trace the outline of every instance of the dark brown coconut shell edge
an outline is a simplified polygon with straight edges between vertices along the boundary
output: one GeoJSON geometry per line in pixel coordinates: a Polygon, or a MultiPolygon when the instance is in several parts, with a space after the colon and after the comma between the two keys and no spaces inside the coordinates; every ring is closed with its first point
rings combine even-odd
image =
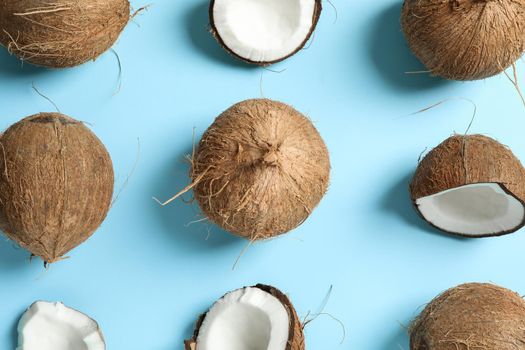
{"type": "Polygon", "coordinates": [[[315,30],[321,14],[322,10],[322,5],[321,0],[315,0],[315,6],[312,23],[310,30],[305,39],[294,51],[287,55],[283,57],[276,60],[265,62],[259,62],[250,60],[243,57],[237,54],[226,45],[223,40],[220,36],[214,22],[213,15],[213,9],[215,4],[215,0],[211,0],[210,3],[209,10],[210,32],[220,45],[224,49],[233,57],[242,61],[249,64],[261,66],[265,67],[285,60],[299,52],[306,44],[312,35],[315,30]]]}
{"type": "MultiPolygon", "coordinates": [[[[289,316],[289,332],[288,341],[285,350],[304,350],[305,346],[304,335],[302,329],[302,325],[296,312],[290,300],[286,295],[276,288],[268,285],[258,284],[251,288],[257,288],[274,296],[281,302],[287,311],[289,316]]],[[[199,317],[196,323],[194,333],[191,339],[184,341],[185,346],[185,350],[196,350],[197,340],[200,329],[208,311],[199,317]]]]}
{"type": "MultiPolygon", "coordinates": [[[[432,227],[438,230],[448,234],[464,238],[483,238],[498,237],[513,233],[519,230],[525,226],[525,214],[519,226],[512,229],[500,232],[489,234],[470,235],[457,232],[449,231],[442,228],[427,220],[424,216],[419,209],[419,205],[415,202],[420,198],[411,198],[412,205],[419,216],[428,224],[432,227]]],[[[512,193],[507,188],[504,184],[495,182],[497,184],[501,187],[504,192],[513,197],[517,200],[525,207],[525,202],[512,193]]],[[[485,181],[480,183],[474,183],[466,184],[461,186],[450,188],[454,189],[469,185],[480,184],[486,183],[485,181]]]]}

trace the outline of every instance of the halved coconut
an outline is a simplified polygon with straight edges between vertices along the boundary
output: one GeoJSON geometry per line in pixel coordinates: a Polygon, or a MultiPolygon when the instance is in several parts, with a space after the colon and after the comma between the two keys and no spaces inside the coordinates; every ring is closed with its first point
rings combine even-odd
{"type": "Polygon", "coordinates": [[[304,350],[304,337],[301,323],[292,304],[284,294],[274,287],[259,284],[253,287],[247,287],[230,292],[217,301],[210,310],[199,318],[193,338],[184,342],[186,350],[299,350],[304,350]]]}
{"type": "Polygon", "coordinates": [[[54,303],[39,301],[31,305],[21,318],[18,325],[18,345],[17,350],[106,350],[105,342],[101,331],[97,323],[85,314],[67,307],[61,303],[54,303]]]}
{"type": "Polygon", "coordinates": [[[437,228],[449,233],[469,237],[482,237],[497,236],[514,232],[525,225],[525,170],[520,162],[508,148],[491,138],[480,135],[453,135],[430,152],[420,163],[410,185],[411,198],[416,209],[425,220],[437,228]]]}
{"type": "Polygon", "coordinates": [[[211,32],[221,45],[232,55],[246,62],[264,66],[281,61],[293,55],[303,48],[315,29],[322,9],[321,0],[211,0],[210,9],[211,32]]]}

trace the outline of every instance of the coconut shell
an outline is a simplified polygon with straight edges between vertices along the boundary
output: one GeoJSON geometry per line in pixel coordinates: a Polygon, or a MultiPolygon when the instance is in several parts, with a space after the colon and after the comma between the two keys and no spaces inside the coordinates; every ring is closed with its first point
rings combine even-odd
{"type": "MultiPolygon", "coordinates": [[[[525,204],[525,170],[523,166],[510,149],[493,139],[482,135],[454,135],[447,139],[427,154],[419,165],[410,184],[410,195],[415,208],[419,211],[415,201],[420,198],[433,195],[454,188],[477,183],[498,183],[508,193],[525,204]]],[[[501,235],[513,232],[524,226],[525,222],[510,232],[505,231],[494,235],[501,235]]],[[[468,237],[477,237],[470,234],[468,237]]],[[[448,233],[459,235],[455,232],[448,233]]]]}
{"type": "Polygon", "coordinates": [[[6,130],[0,140],[0,199],[1,227],[7,236],[46,262],[51,263],[61,259],[66,253],[86,240],[100,226],[110,207],[113,191],[114,177],[112,163],[109,155],[102,143],[84,124],[64,115],[56,113],[41,113],[23,119],[6,130]]]}
{"type": "Polygon", "coordinates": [[[462,285],[448,290],[430,302],[410,327],[410,350],[449,350],[470,349],[511,350],[525,349],[525,301],[517,294],[510,290],[491,284],[470,283],[462,285]]]}
{"type": "Polygon", "coordinates": [[[128,0],[55,0],[51,2],[44,2],[40,0],[0,0],[0,44],[6,47],[8,51],[23,60],[36,65],[54,68],[73,67],[95,59],[113,45],[130,19],[130,5],[128,0]]]}
{"type": "MultiPolygon", "coordinates": [[[[276,288],[271,286],[260,284],[258,284],[252,288],[257,288],[270,294],[279,300],[285,308],[288,313],[289,319],[289,335],[285,350],[305,350],[305,342],[303,328],[301,321],[298,316],[296,311],[288,297],[286,295],[276,288]]],[[[196,324],[194,333],[191,339],[185,341],[185,350],[196,350],[197,344],[197,340],[201,326],[205,318],[207,313],[200,316],[196,324]]]]}
{"type": "Polygon", "coordinates": [[[473,80],[486,78],[498,74],[511,65],[521,56],[525,48],[525,0],[405,0],[402,12],[402,28],[410,48],[427,68],[431,74],[454,80],[473,80]]]}
{"type": "Polygon", "coordinates": [[[302,49],[303,49],[315,30],[321,14],[322,10],[322,0],[315,0],[315,8],[312,21],[312,26],[308,34],[305,39],[294,51],[287,55],[278,59],[271,61],[264,62],[258,61],[254,61],[250,60],[238,55],[230,48],[226,45],[224,41],[221,37],[215,23],[213,12],[215,4],[215,0],[211,0],[210,3],[209,10],[210,32],[217,41],[221,47],[233,57],[242,61],[246,63],[261,66],[268,66],[282,61],[294,55],[302,49]]]}
{"type": "Polygon", "coordinates": [[[304,222],[323,197],[328,188],[330,165],[328,151],[322,139],[310,120],[291,107],[283,103],[265,99],[255,99],[241,102],[224,111],[207,130],[203,136],[194,155],[190,176],[194,184],[194,195],[202,210],[209,219],[231,233],[253,240],[270,238],[287,232],[304,222]]]}

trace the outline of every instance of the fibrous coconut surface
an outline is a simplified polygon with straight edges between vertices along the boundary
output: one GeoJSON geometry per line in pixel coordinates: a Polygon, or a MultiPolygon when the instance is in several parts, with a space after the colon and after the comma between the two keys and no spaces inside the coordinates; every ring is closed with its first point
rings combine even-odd
{"type": "Polygon", "coordinates": [[[328,188],[330,169],[329,155],[326,146],[311,121],[295,109],[283,103],[266,99],[255,99],[241,102],[224,111],[205,132],[194,155],[190,174],[194,184],[194,195],[200,207],[208,218],[229,232],[253,240],[264,239],[288,232],[304,222],[321,200],[328,188]]]}
{"type": "Polygon", "coordinates": [[[130,19],[130,5],[128,0],[57,0],[51,1],[29,0],[0,0],[0,44],[6,47],[8,51],[23,60],[36,65],[54,68],[73,67],[94,59],[107,50],[113,45],[130,19]]]}
{"type": "Polygon", "coordinates": [[[46,262],[51,263],[61,259],[66,253],[86,240],[100,225],[106,216],[110,206],[113,193],[114,178],[112,162],[108,153],[101,141],[82,123],[62,114],[54,113],[41,113],[21,120],[7,129],[0,138],[0,204],[0,226],[7,236],[46,262]]]}
{"type": "Polygon", "coordinates": [[[410,350],[461,350],[465,349],[516,350],[525,349],[525,302],[520,295],[510,290],[491,284],[469,283],[448,290],[430,302],[410,327],[410,350]]]}
{"type": "Polygon", "coordinates": [[[525,48],[525,0],[405,0],[402,12],[402,27],[409,46],[415,54],[428,69],[431,74],[454,80],[471,80],[487,78],[503,71],[521,57],[525,48]]]}

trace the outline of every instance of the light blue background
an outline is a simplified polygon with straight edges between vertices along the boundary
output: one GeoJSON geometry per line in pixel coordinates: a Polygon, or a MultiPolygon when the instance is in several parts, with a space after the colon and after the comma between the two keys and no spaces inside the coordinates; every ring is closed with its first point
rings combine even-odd
{"type": "MultiPolygon", "coordinates": [[[[400,0],[359,1],[333,0],[339,15],[336,24],[334,10],[326,2],[312,46],[271,69],[286,71],[277,73],[240,64],[224,53],[207,32],[207,2],[202,0],[159,0],[128,26],[115,47],[122,61],[122,90],[114,96],[119,69],[112,53],[79,68],[60,71],[48,71],[25,65],[0,51],[0,128],[4,128],[25,116],[53,108],[30,88],[32,82],[67,114],[90,123],[93,131],[102,139],[112,156],[117,176],[116,189],[121,188],[137,157],[137,139],[141,140],[139,164],[103,225],[89,241],[70,253],[71,259],[51,266],[46,272],[39,261],[28,262],[28,254],[3,238],[0,242],[0,349],[14,349],[17,319],[34,300],[60,300],[95,317],[106,334],[108,349],[181,350],[182,340],[190,335],[195,318],[226,291],[259,282],[273,284],[289,294],[301,316],[318,309],[330,286],[334,287],[326,309],[346,325],[347,337],[340,346],[341,328],[326,316],[306,327],[308,349],[387,350],[409,348],[405,328],[423,304],[448,287],[467,281],[492,281],[525,294],[523,273],[525,238],[523,233],[485,240],[461,240],[437,233],[417,218],[408,200],[407,185],[421,152],[438,144],[455,131],[463,132],[469,123],[473,106],[463,100],[453,100],[423,114],[407,115],[446,98],[470,98],[479,107],[472,131],[487,134],[510,146],[518,157],[525,160],[525,109],[512,85],[503,75],[475,83],[448,82],[403,72],[423,69],[407,50],[399,29],[400,0]],[[330,191],[306,223],[287,236],[250,248],[233,272],[231,267],[246,242],[201,223],[186,225],[198,217],[198,210],[180,201],[161,209],[151,197],[169,198],[189,181],[183,155],[191,150],[193,127],[198,137],[220,112],[239,100],[261,96],[261,79],[264,96],[287,102],[312,118],[329,147],[333,167],[330,191]]],[[[524,66],[518,65],[520,76],[525,78],[524,66]]],[[[147,3],[134,1],[135,9],[147,3]]]]}

